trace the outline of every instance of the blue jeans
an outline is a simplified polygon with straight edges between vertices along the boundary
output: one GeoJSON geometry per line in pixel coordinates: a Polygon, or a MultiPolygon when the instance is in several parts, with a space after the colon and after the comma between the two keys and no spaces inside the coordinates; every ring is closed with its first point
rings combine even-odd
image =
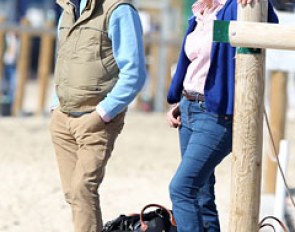
{"type": "Polygon", "coordinates": [[[170,184],[170,197],[172,201],[174,215],[176,220],[178,232],[218,232],[220,229],[218,214],[215,203],[215,195],[214,190],[215,180],[214,169],[232,149],[232,116],[224,115],[217,115],[206,111],[205,102],[193,102],[182,98],[179,106],[181,114],[181,126],[179,129],[179,134],[182,160],[170,184]]]}

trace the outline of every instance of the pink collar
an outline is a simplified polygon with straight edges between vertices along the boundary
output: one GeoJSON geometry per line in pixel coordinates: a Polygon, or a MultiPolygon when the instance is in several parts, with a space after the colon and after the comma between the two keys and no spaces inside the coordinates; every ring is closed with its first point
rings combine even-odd
{"type": "Polygon", "coordinates": [[[212,13],[215,9],[221,5],[224,5],[226,0],[212,0],[213,4],[210,8],[208,5],[208,0],[197,0],[192,6],[192,11],[194,15],[194,16],[199,17],[199,16],[204,14],[204,12],[208,12],[212,13]]]}

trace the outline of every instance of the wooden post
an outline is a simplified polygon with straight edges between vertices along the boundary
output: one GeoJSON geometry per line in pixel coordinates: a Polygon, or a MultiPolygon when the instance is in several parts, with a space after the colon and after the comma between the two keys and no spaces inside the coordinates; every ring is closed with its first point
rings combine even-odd
{"type": "Polygon", "coordinates": [[[154,107],[156,100],[157,79],[158,75],[157,71],[159,62],[159,45],[154,42],[153,41],[150,45],[150,60],[149,71],[150,77],[149,75],[150,81],[150,86],[152,99],[153,103],[153,107],[154,107]]]}
{"type": "MultiPolygon", "coordinates": [[[[261,178],[262,152],[263,119],[264,91],[264,51],[249,49],[241,48],[237,48],[236,63],[235,96],[233,136],[232,171],[231,198],[231,203],[229,229],[230,232],[258,232],[261,178]]],[[[239,3],[238,10],[238,20],[251,21],[263,21],[266,19],[267,7],[267,1],[263,0],[261,1],[254,1],[252,5],[247,5],[243,7],[239,3]]]]}
{"type": "MultiPolygon", "coordinates": [[[[277,152],[279,151],[279,147],[280,141],[284,138],[285,132],[286,111],[287,99],[287,81],[288,73],[280,71],[273,71],[271,78],[270,101],[270,126],[277,152]]],[[[276,185],[276,181],[277,165],[276,161],[273,160],[269,157],[273,154],[273,150],[271,147],[268,152],[271,153],[266,157],[265,184],[265,193],[275,193],[276,185]]],[[[275,155],[279,154],[274,154],[275,155]]]]}
{"type": "MultiPolygon", "coordinates": [[[[18,116],[22,108],[24,95],[25,85],[27,79],[29,66],[30,62],[31,48],[31,37],[29,33],[27,32],[22,32],[20,36],[20,51],[18,60],[17,65],[17,81],[15,97],[15,101],[13,105],[13,116],[18,116]]],[[[26,19],[22,19],[21,24],[23,26],[29,26],[29,21],[26,19]]]]}
{"type": "MultiPolygon", "coordinates": [[[[4,35],[5,35],[4,31],[0,30],[0,89],[2,86],[2,79],[4,72],[4,64],[3,60],[4,50],[4,46],[5,40],[4,35]]],[[[5,19],[0,17],[0,24],[3,24],[5,21],[5,19]]]]}
{"type": "Polygon", "coordinates": [[[229,27],[229,40],[232,46],[238,46],[256,48],[269,48],[276,49],[295,50],[295,26],[266,23],[231,21],[229,27]]]}
{"type": "MultiPolygon", "coordinates": [[[[39,100],[37,112],[38,114],[42,114],[45,106],[46,94],[47,96],[48,81],[52,66],[54,47],[54,38],[51,34],[44,33],[42,37],[41,38],[41,43],[39,57],[38,75],[39,87],[39,100]]],[[[46,23],[46,28],[51,29],[54,27],[54,23],[50,21],[46,23]]]]}

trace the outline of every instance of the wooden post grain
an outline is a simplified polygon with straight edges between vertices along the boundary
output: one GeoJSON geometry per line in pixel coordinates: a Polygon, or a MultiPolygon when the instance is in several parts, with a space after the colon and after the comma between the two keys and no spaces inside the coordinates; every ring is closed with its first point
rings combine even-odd
{"type": "MultiPolygon", "coordinates": [[[[270,102],[270,125],[272,134],[274,141],[275,146],[277,151],[279,151],[279,147],[280,141],[284,138],[285,132],[286,110],[287,104],[287,81],[288,73],[281,71],[273,71],[271,77],[270,102]]],[[[267,150],[270,154],[266,157],[265,164],[266,162],[265,177],[265,193],[275,193],[276,185],[276,181],[277,165],[276,161],[269,158],[273,155],[279,155],[273,153],[273,149],[271,148],[267,150]]]]}
{"type": "MultiPolygon", "coordinates": [[[[39,99],[38,105],[37,114],[42,114],[44,110],[48,86],[48,81],[50,73],[52,69],[53,56],[54,48],[54,38],[51,34],[44,33],[41,38],[41,44],[39,56],[38,76],[39,86],[39,99]]],[[[46,28],[51,29],[55,26],[53,22],[47,22],[46,27],[46,28]]]]}
{"type": "MultiPolygon", "coordinates": [[[[257,232],[258,230],[261,177],[262,155],[263,118],[264,94],[264,50],[256,54],[254,50],[248,50],[251,52],[246,52],[241,48],[237,48],[236,62],[235,93],[233,136],[232,171],[231,198],[230,218],[229,227],[229,232],[257,232]]],[[[239,3],[238,10],[238,20],[247,21],[255,21],[260,22],[265,20],[267,11],[267,1],[254,1],[252,5],[247,5],[243,8],[239,3]]]]}
{"type": "Polygon", "coordinates": [[[229,39],[232,46],[238,46],[258,48],[269,48],[276,49],[295,50],[295,25],[283,25],[267,23],[247,22],[235,21],[231,21],[229,28],[229,39]]]}
{"type": "Polygon", "coordinates": [[[158,72],[159,58],[159,45],[158,45],[154,42],[150,44],[150,63],[149,68],[150,80],[150,88],[151,93],[153,104],[154,107],[156,101],[157,83],[158,72]]]}
{"type": "MultiPolygon", "coordinates": [[[[31,36],[30,34],[26,32],[22,32],[20,36],[20,50],[19,57],[17,63],[17,81],[15,97],[15,101],[13,105],[13,116],[18,116],[21,111],[23,104],[24,95],[25,89],[25,85],[28,75],[30,61],[31,49],[31,36]]],[[[26,19],[22,19],[21,24],[23,26],[29,26],[29,21],[26,19]]]]}

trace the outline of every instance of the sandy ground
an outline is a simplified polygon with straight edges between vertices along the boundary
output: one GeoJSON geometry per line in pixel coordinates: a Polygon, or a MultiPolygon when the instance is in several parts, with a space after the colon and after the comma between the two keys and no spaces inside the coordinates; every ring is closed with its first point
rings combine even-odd
{"type": "MultiPolygon", "coordinates": [[[[50,118],[33,116],[29,117],[15,118],[0,117],[0,232],[73,232],[69,208],[64,201],[63,194],[61,190],[56,162],[48,128],[50,118]]],[[[104,222],[115,218],[120,214],[138,213],[146,204],[157,203],[172,208],[168,193],[168,186],[179,161],[177,131],[168,127],[164,113],[141,113],[131,109],[127,115],[125,128],[118,139],[112,156],[108,164],[106,175],[100,190],[104,222]]],[[[217,168],[216,199],[219,211],[222,231],[227,231],[230,206],[230,155],[217,168]]],[[[286,136],[290,145],[290,161],[288,167],[287,180],[291,189],[295,192],[295,109],[289,115],[286,127],[286,136]]],[[[34,111],[37,105],[36,94],[36,82],[28,83],[26,91],[29,96],[25,98],[24,107],[25,111],[34,111]]],[[[269,205],[267,198],[262,195],[262,201],[269,205]]],[[[270,211],[261,210],[264,214],[273,215],[270,211]]],[[[295,222],[295,209],[292,209],[294,217],[295,222]]],[[[47,99],[51,99],[50,92],[47,99]]],[[[266,208],[262,205],[262,209],[266,208]]]]}
{"type": "MultiPolygon", "coordinates": [[[[64,202],[60,186],[56,163],[48,129],[49,117],[28,117],[26,118],[0,118],[0,176],[1,180],[0,189],[0,231],[11,232],[73,232],[71,221],[70,210],[64,202]]],[[[179,160],[177,134],[176,130],[170,129],[166,123],[164,114],[154,113],[140,113],[130,111],[127,116],[125,129],[118,139],[113,155],[109,162],[105,179],[100,191],[103,211],[103,217],[105,221],[112,219],[123,213],[130,213],[139,212],[142,207],[149,203],[159,203],[171,208],[167,187],[179,160]]],[[[226,158],[217,170],[217,201],[221,219],[222,230],[226,231],[228,221],[230,178],[230,158],[226,158]]],[[[292,144],[291,155],[289,166],[288,181],[291,187],[295,188],[294,172],[295,162],[294,152],[295,134],[295,120],[288,123],[287,136],[292,144]]]]}

